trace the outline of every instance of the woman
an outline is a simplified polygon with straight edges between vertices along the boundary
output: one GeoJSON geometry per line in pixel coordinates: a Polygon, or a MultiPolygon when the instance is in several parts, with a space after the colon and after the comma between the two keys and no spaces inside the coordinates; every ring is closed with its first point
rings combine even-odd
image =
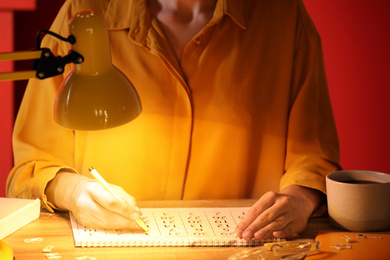
{"type": "MultiPolygon", "coordinates": [[[[52,108],[57,90],[64,76],[59,76],[41,81],[32,79],[29,83],[14,130],[15,167],[10,174],[7,185],[8,196],[40,198],[44,207],[50,209],[71,210],[83,224],[110,228],[123,227],[135,220],[130,217],[139,212],[134,199],[225,199],[260,198],[237,228],[235,237],[247,239],[284,238],[303,231],[310,216],[322,209],[325,197],[325,174],[339,169],[339,152],[337,135],[328,92],[319,36],[301,1],[297,0],[268,1],[264,0],[241,1],[235,0],[67,0],[50,29],[62,35],[67,35],[69,19],[80,11],[93,10],[104,15],[108,25],[113,64],[126,74],[138,91],[144,111],[138,118],[126,125],[102,131],[74,131],[57,126],[52,119],[52,108]],[[126,203],[121,203],[90,178],[87,170],[93,165],[115,189],[126,203]]],[[[42,44],[63,57],[68,51],[69,45],[47,36],[42,44]]],[[[65,74],[71,69],[67,66],[65,74]]]]}

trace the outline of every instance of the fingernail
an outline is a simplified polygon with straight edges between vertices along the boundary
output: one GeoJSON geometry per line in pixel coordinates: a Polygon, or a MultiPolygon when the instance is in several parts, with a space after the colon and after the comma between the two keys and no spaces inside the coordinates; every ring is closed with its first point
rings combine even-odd
{"type": "Polygon", "coordinates": [[[234,237],[238,239],[242,239],[243,234],[243,230],[241,229],[236,228],[234,232],[234,237]]]}
{"type": "Polygon", "coordinates": [[[243,239],[249,241],[247,240],[251,240],[253,236],[251,232],[249,231],[245,231],[242,235],[243,239]]]}
{"type": "Polygon", "coordinates": [[[261,232],[256,232],[254,235],[255,239],[259,240],[263,240],[264,238],[264,234],[261,232]]]}
{"type": "Polygon", "coordinates": [[[282,234],[281,236],[281,232],[275,231],[274,233],[273,231],[273,236],[276,238],[281,238],[282,234]]]}
{"type": "Polygon", "coordinates": [[[137,213],[132,213],[131,212],[130,217],[132,220],[136,220],[139,219],[140,215],[137,213]]]}

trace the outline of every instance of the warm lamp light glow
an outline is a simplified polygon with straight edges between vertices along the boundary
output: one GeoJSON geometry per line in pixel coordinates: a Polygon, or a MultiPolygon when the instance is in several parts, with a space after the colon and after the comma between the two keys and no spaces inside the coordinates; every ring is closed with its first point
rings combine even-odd
{"type": "Polygon", "coordinates": [[[72,50],[81,54],[84,58],[84,62],[77,64],[72,64],[73,68],[61,85],[58,92],[54,108],[54,118],[57,123],[67,128],[78,130],[94,130],[105,129],[121,125],[130,121],[137,117],[141,111],[141,105],[137,92],[131,83],[117,68],[112,65],[109,44],[107,26],[103,17],[95,12],[85,12],[77,15],[69,22],[69,33],[75,37],[76,43],[72,45],[72,50]]]}

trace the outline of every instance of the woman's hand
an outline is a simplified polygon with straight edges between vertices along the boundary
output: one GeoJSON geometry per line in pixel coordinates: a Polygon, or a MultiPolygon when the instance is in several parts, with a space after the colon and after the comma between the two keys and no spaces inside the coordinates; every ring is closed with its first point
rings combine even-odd
{"type": "Polygon", "coordinates": [[[89,227],[96,227],[112,229],[125,228],[133,227],[135,224],[134,220],[138,219],[140,215],[140,211],[136,205],[135,199],[124,191],[122,188],[111,184],[111,187],[115,192],[124,202],[120,201],[110,193],[100,184],[94,180],[78,174],[65,172],[61,172],[49,183],[46,189],[46,194],[49,201],[59,208],[71,211],[80,223],[89,227]]]}
{"type": "Polygon", "coordinates": [[[236,228],[235,237],[250,240],[254,238],[258,240],[263,240],[269,238],[285,238],[301,232],[305,229],[307,222],[313,211],[319,207],[326,196],[319,191],[304,187],[293,185],[286,188],[281,193],[268,192],[261,197],[247,213],[245,217],[236,228]]]}

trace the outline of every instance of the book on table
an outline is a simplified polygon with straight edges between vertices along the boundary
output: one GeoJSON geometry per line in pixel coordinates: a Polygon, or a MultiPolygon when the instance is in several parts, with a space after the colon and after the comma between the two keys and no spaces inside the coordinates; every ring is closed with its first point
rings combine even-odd
{"type": "Polygon", "coordinates": [[[36,200],[30,199],[8,198],[0,197],[0,239],[2,239],[16,231],[39,217],[40,213],[40,199],[34,199],[36,200]]]}

